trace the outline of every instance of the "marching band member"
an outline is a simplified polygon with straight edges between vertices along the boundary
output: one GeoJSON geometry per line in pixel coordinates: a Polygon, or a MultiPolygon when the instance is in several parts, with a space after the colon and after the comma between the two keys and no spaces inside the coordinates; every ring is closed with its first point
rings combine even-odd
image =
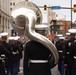
{"type": "MultiPolygon", "coordinates": [[[[51,75],[50,64],[49,66],[48,59],[50,58],[48,58],[50,54],[50,52],[45,46],[40,43],[36,41],[31,40],[27,42],[25,47],[24,56],[23,67],[24,65],[23,70],[24,75],[51,75]]],[[[36,32],[37,32],[45,36],[45,29],[48,27],[44,28],[39,29],[41,28],[36,28],[36,32]],[[42,29],[42,30],[41,31],[41,29],[42,29]]]]}
{"type": "Polygon", "coordinates": [[[68,31],[70,34],[69,38],[65,43],[65,51],[66,51],[64,63],[65,69],[66,67],[65,75],[72,75],[72,70],[70,58],[69,54],[70,52],[70,47],[73,42],[74,42],[75,38],[75,30],[73,29],[69,29],[68,31]]]}
{"type": "Polygon", "coordinates": [[[64,75],[64,62],[65,52],[64,45],[65,37],[59,37],[59,43],[58,41],[56,45],[59,55],[58,68],[59,71],[61,75],[64,75]]]}
{"type": "Polygon", "coordinates": [[[10,44],[8,42],[7,44],[7,39],[8,33],[6,32],[4,32],[0,34],[2,39],[2,44],[7,51],[9,51],[10,55],[9,56],[10,58],[7,57],[5,61],[6,74],[7,75],[9,75],[10,71],[10,67],[12,54],[12,48],[10,44]]]}
{"type": "Polygon", "coordinates": [[[17,44],[18,38],[14,37],[10,37],[9,40],[12,47],[12,53],[13,55],[11,65],[11,75],[17,75],[18,73],[19,68],[20,56],[20,51],[21,53],[20,48],[17,44]]]}

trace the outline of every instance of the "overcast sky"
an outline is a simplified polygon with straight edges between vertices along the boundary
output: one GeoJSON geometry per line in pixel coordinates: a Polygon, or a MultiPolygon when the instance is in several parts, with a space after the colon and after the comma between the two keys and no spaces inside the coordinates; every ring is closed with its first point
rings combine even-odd
{"type": "MultiPolygon", "coordinates": [[[[52,6],[56,6],[67,7],[71,7],[71,0],[28,0],[34,3],[38,6],[44,6],[45,3],[46,5],[51,7],[52,6]]],[[[59,17],[64,18],[64,16],[66,16],[66,20],[71,20],[71,10],[69,9],[61,9],[57,10],[52,10],[56,12],[56,14],[63,14],[59,17]]],[[[72,18],[73,23],[74,22],[76,18],[76,12],[75,14],[72,10],[72,15],[73,13],[72,18]]],[[[75,3],[76,5],[76,0],[72,0],[72,8],[75,3]]],[[[44,13],[43,17],[45,15],[44,13]]]]}

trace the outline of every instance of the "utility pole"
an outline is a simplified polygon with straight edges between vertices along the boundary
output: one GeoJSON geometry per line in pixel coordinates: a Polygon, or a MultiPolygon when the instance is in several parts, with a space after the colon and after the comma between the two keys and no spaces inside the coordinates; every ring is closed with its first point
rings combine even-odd
{"type": "Polygon", "coordinates": [[[72,27],[72,0],[71,1],[71,29],[72,27]]]}

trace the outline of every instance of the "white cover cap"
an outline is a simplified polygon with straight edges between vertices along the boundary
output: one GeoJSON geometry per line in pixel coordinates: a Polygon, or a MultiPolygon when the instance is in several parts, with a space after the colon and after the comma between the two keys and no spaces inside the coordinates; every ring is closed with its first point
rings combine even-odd
{"type": "Polygon", "coordinates": [[[65,37],[59,37],[59,39],[65,39],[65,37]]]}
{"type": "Polygon", "coordinates": [[[14,36],[19,39],[21,37],[19,36],[14,36]]]}
{"type": "Polygon", "coordinates": [[[74,28],[70,29],[67,31],[70,33],[76,33],[76,29],[75,28],[73,29],[74,28]]]}
{"type": "Polygon", "coordinates": [[[59,37],[60,37],[64,36],[61,34],[56,35],[59,37]]]}
{"type": "Polygon", "coordinates": [[[43,24],[39,24],[35,25],[35,30],[45,30],[50,26],[43,24]]]}
{"type": "Polygon", "coordinates": [[[18,38],[16,37],[14,37],[14,40],[18,40],[18,38]]]}
{"type": "Polygon", "coordinates": [[[20,38],[16,36],[12,36],[7,39],[12,40],[18,40],[20,38]]]}
{"type": "Polygon", "coordinates": [[[12,36],[7,38],[9,39],[7,40],[14,40],[14,37],[12,36]]]}
{"type": "Polygon", "coordinates": [[[0,36],[7,36],[9,34],[6,32],[4,32],[0,34],[0,36]]]}
{"type": "Polygon", "coordinates": [[[67,34],[66,32],[66,35],[70,35],[69,31],[67,34]]]}

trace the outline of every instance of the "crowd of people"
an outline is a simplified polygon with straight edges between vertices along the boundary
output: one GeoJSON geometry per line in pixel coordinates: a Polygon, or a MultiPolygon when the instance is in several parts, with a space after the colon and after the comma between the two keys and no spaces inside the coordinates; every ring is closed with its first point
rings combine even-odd
{"type": "MultiPolygon", "coordinates": [[[[19,38],[15,37],[11,37],[7,38],[7,35],[9,34],[6,34],[2,33],[1,35],[0,33],[1,38],[0,36],[0,75],[18,75],[20,64],[20,60],[22,59],[23,55],[22,56],[23,46],[19,40],[19,38]],[[8,43],[7,41],[8,39],[8,43]]],[[[28,75],[29,72],[29,75],[52,75],[51,72],[50,66],[49,65],[46,60],[48,60],[48,57],[50,53],[45,46],[44,47],[41,43],[31,40],[29,40],[26,44],[24,52],[23,67],[23,73],[24,75],[28,75]],[[42,59],[46,61],[37,61],[38,60],[42,60],[42,59]],[[30,63],[29,61],[30,58],[30,63]],[[43,64],[41,63],[43,62],[43,64]]],[[[76,33],[74,32],[70,33],[72,32],[68,33],[66,33],[66,37],[60,36],[58,36],[59,39],[54,43],[58,51],[59,56],[58,65],[58,69],[61,75],[76,75],[76,49],[75,51],[76,47],[76,33]]],[[[41,34],[44,35],[46,34],[41,34]]],[[[40,31],[39,33],[41,33],[40,31]]],[[[42,33],[44,33],[43,31],[42,33]]]]}
{"type": "MultiPolygon", "coordinates": [[[[50,66],[47,60],[48,60],[48,55],[49,57],[50,53],[46,48],[47,47],[44,47],[41,43],[31,40],[27,42],[25,48],[24,55],[23,74],[26,75],[52,75],[50,66]]],[[[69,32],[68,34],[67,32],[65,36],[58,36],[59,39],[54,43],[58,51],[59,57],[58,63],[57,66],[58,64],[58,69],[61,75],[76,75],[76,49],[75,51],[76,47],[76,32],[69,32]]],[[[37,32],[43,35],[44,36],[45,36],[45,31],[44,33],[42,29],[40,33],[39,29],[37,32]],[[42,34],[43,32],[44,34],[42,34]]]]}
{"type": "Polygon", "coordinates": [[[19,40],[19,38],[15,37],[7,37],[8,35],[9,34],[4,32],[0,34],[1,38],[0,36],[0,75],[17,75],[19,71],[20,63],[20,59],[21,61],[23,54],[22,56],[23,46],[19,40]]]}
{"type": "Polygon", "coordinates": [[[72,32],[66,33],[66,37],[60,36],[59,39],[55,44],[57,48],[59,55],[58,68],[59,71],[61,75],[76,75],[76,31],[75,33],[72,29],[72,32]]]}

